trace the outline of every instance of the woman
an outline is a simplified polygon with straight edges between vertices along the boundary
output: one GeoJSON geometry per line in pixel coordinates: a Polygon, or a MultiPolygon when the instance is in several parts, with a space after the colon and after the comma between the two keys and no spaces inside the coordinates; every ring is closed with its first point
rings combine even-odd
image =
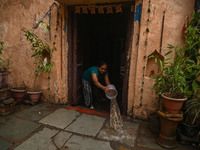
{"type": "Polygon", "coordinates": [[[106,85],[109,85],[110,83],[108,76],[107,68],[107,64],[106,63],[102,61],[97,66],[93,66],[85,70],[82,75],[83,93],[85,104],[86,106],[92,108],[90,109],[94,109],[93,104],[93,96],[92,92],[94,92],[93,88],[94,89],[95,87],[93,86],[95,86],[100,89],[102,89],[106,94],[109,90],[109,88],[101,83],[99,82],[102,80],[104,80],[106,85]]]}

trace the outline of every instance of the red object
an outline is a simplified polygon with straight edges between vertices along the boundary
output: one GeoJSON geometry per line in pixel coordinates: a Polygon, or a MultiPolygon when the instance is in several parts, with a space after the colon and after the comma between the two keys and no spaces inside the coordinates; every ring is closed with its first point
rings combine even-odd
{"type": "Polygon", "coordinates": [[[164,101],[164,106],[167,112],[172,114],[176,114],[179,113],[180,110],[182,106],[184,101],[188,99],[186,97],[181,99],[171,98],[170,95],[172,93],[164,93],[163,92],[162,97],[164,101]]]}
{"type": "Polygon", "coordinates": [[[93,115],[95,115],[103,117],[108,117],[111,115],[109,113],[99,112],[98,112],[94,110],[82,108],[70,106],[65,107],[68,109],[75,110],[79,112],[88,114],[93,115]]]}

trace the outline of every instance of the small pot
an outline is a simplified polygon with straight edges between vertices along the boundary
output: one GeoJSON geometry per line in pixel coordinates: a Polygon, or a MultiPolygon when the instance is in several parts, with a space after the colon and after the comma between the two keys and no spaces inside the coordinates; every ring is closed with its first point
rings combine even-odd
{"type": "Polygon", "coordinates": [[[27,90],[21,89],[11,89],[12,96],[15,100],[16,101],[22,101],[24,98],[26,91],[27,90]]]}
{"type": "Polygon", "coordinates": [[[29,97],[32,102],[38,102],[42,92],[40,91],[29,91],[27,92],[29,96],[29,97]]]}
{"type": "Polygon", "coordinates": [[[189,124],[187,124],[183,122],[180,124],[180,128],[183,134],[184,135],[188,137],[196,137],[198,134],[200,125],[191,124],[193,125],[189,124]]]}

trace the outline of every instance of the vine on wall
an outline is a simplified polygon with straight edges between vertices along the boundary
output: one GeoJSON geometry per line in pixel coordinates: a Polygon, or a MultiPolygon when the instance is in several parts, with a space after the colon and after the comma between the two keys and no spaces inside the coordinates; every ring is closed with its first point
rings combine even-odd
{"type": "MultiPolygon", "coordinates": [[[[150,15],[151,10],[150,7],[151,1],[149,0],[148,5],[147,13],[148,13],[147,23],[146,34],[146,38],[144,44],[145,44],[144,55],[143,60],[144,58],[144,62],[146,62],[147,57],[146,54],[148,42],[148,34],[150,31],[149,27],[150,15]]],[[[138,108],[142,107],[143,99],[144,85],[144,75],[145,77],[144,73],[145,75],[145,70],[146,66],[144,64],[143,69],[142,80],[141,93],[139,106],[136,106],[136,108],[138,108]]]]}

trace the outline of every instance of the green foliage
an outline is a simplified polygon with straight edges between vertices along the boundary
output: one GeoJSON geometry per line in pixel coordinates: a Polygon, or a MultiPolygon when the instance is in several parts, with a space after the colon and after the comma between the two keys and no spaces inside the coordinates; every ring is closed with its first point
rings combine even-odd
{"type": "MultiPolygon", "coordinates": [[[[32,45],[32,49],[30,49],[34,52],[31,57],[33,57],[37,59],[38,60],[36,64],[37,66],[36,70],[35,71],[36,76],[40,74],[42,72],[48,72],[50,73],[53,66],[54,66],[54,62],[52,60],[51,62],[52,54],[52,53],[55,49],[56,51],[55,44],[53,44],[53,48],[51,48],[49,44],[45,42],[34,33],[29,31],[30,30],[24,30],[24,33],[27,38],[28,42],[29,40],[32,45]]],[[[49,27],[46,27],[46,29],[49,29],[49,27]]],[[[38,22],[41,23],[42,23],[42,21],[38,22]]]]}
{"type": "Polygon", "coordinates": [[[2,41],[0,41],[0,56],[2,54],[4,42],[2,41]]]}
{"type": "Polygon", "coordinates": [[[200,94],[198,94],[192,99],[188,99],[190,100],[186,101],[186,110],[185,115],[186,113],[186,119],[184,120],[188,123],[186,124],[199,124],[200,118],[200,94]]]}
{"type": "MultiPolygon", "coordinates": [[[[160,69],[159,74],[153,76],[154,79],[155,77],[155,80],[153,88],[155,90],[156,94],[160,95],[165,92],[176,93],[185,93],[186,86],[186,80],[183,68],[185,66],[185,62],[183,49],[177,47],[171,46],[173,45],[168,45],[168,47],[169,51],[164,55],[167,56],[173,52],[173,50],[175,55],[173,61],[169,58],[164,59],[164,61],[154,56],[152,57],[155,57],[155,61],[158,65],[159,69],[160,69]]],[[[184,97],[184,94],[183,95],[184,97]]]]}
{"type": "Polygon", "coordinates": [[[2,53],[4,49],[4,44],[6,44],[2,41],[0,41],[0,67],[1,71],[5,72],[9,72],[8,71],[10,64],[10,60],[11,56],[10,55],[7,59],[3,59],[2,57],[2,53]]]}
{"type": "Polygon", "coordinates": [[[184,49],[185,51],[185,56],[187,59],[185,70],[187,85],[186,94],[188,98],[188,100],[185,104],[185,117],[184,119],[187,124],[199,124],[200,120],[200,80],[199,82],[200,74],[200,63],[199,65],[200,59],[200,55],[199,51],[200,47],[200,12],[195,13],[194,11],[192,18],[191,22],[190,22],[185,31],[186,37],[184,49]]]}
{"type": "Polygon", "coordinates": [[[200,55],[198,51],[199,48],[200,50],[200,12],[195,13],[194,11],[193,15],[192,20],[187,27],[185,31],[186,36],[185,47],[185,53],[187,57],[196,61],[199,59],[200,55]]]}

